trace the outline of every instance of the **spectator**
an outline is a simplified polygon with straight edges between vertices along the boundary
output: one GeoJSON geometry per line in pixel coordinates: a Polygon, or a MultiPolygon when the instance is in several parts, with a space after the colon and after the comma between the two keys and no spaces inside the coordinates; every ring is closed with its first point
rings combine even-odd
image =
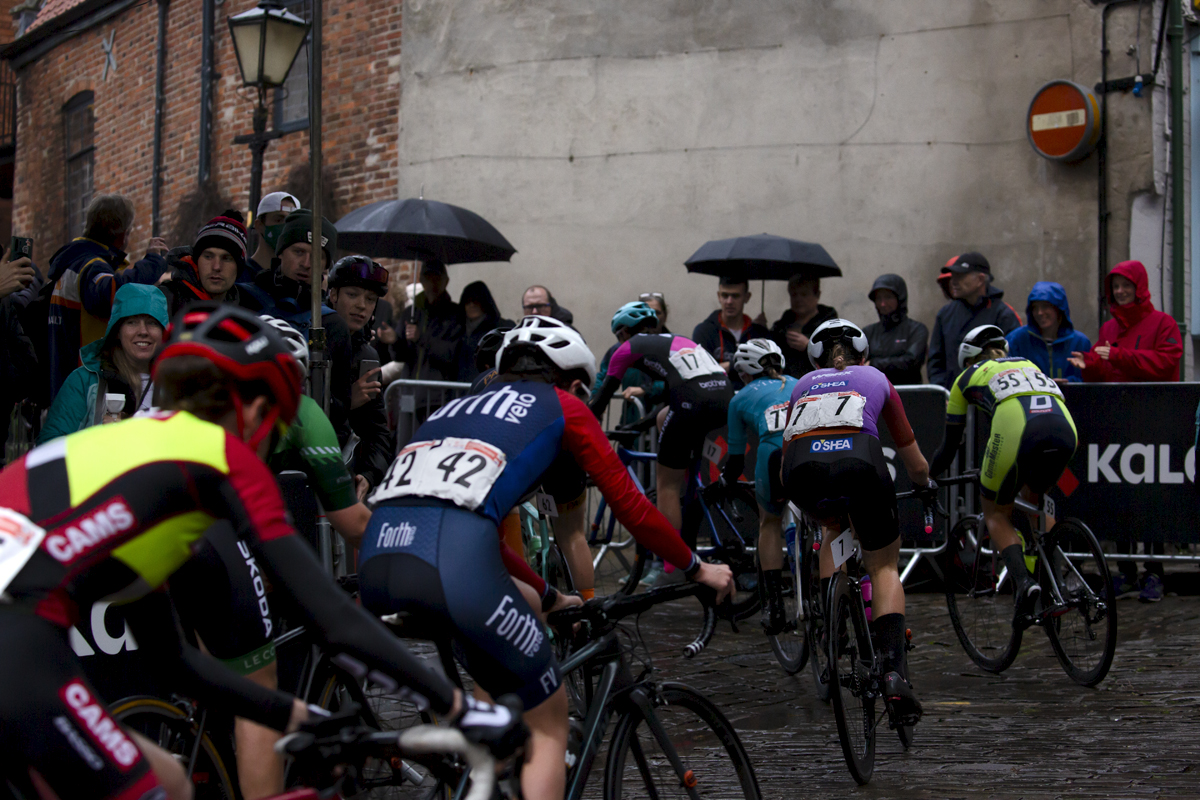
{"type": "Polygon", "coordinates": [[[911,385],[923,383],[922,370],[926,358],[928,330],[924,324],[907,316],[907,287],[902,277],[895,274],[885,274],[876,279],[868,296],[875,305],[880,321],[863,328],[869,342],[869,365],[883,372],[893,385],[911,385]]]}
{"type": "MultiPolygon", "coordinates": [[[[1136,260],[1117,263],[1106,278],[1106,294],[1113,317],[1101,326],[1097,344],[1088,352],[1073,352],[1069,361],[1081,371],[1084,382],[1179,381],[1179,363],[1183,353],[1182,338],[1174,318],[1153,308],[1145,266],[1136,260]]],[[[1114,578],[1117,596],[1125,596],[1140,591],[1139,599],[1144,602],[1159,602],[1164,595],[1162,562],[1147,561],[1139,583],[1136,564],[1130,560],[1118,562],[1119,575],[1114,578]]],[[[1143,542],[1146,555],[1164,554],[1163,542],[1143,542]]],[[[1118,542],[1117,553],[1130,554],[1136,553],[1136,542],[1118,542]]]]}
{"type": "Polygon", "coordinates": [[[0,401],[0,464],[4,463],[6,455],[4,445],[7,441],[12,408],[31,394],[38,366],[34,344],[25,329],[23,317],[32,300],[37,297],[44,284],[44,279],[27,257],[0,264],[0,338],[0,401]]]}
{"type": "Polygon", "coordinates": [[[234,283],[245,269],[247,248],[245,228],[237,217],[237,212],[228,212],[213,219],[199,231],[190,252],[173,257],[175,250],[168,254],[172,269],[172,279],[159,285],[167,298],[170,318],[186,305],[199,300],[209,300],[239,304],[238,291],[234,283]]]}
{"type": "Polygon", "coordinates": [[[85,346],[81,352],[83,365],[70,374],[53,401],[38,439],[39,444],[103,422],[132,417],[137,411],[150,409],[152,392],[150,365],[162,341],[164,330],[169,320],[165,296],[157,287],[127,283],[117,291],[105,336],[85,346]],[[107,396],[116,394],[124,397],[122,408],[117,412],[107,407],[107,396]]]}
{"type": "Polygon", "coordinates": [[[1154,308],[1148,287],[1147,274],[1142,262],[1126,261],[1116,265],[1107,276],[1106,293],[1113,318],[1101,325],[1097,344],[1088,353],[1076,352],[1071,354],[1071,363],[1081,370],[1083,381],[1090,382],[1179,381],[1179,363],[1183,353],[1182,340],[1178,326],[1171,316],[1154,308]]]}
{"type": "Polygon", "coordinates": [[[1067,295],[1063,285],[1053,282],[1036,282],[1030,293],[1027,306],[1028,323],[1007,335],[1010,356],[1025,358],[1035,363],[1044,374],[1060,382],[1066,381],[1077,382],[1081,380],[1080,369],[1068,361],[1073,351],[1088,351],[1092,345],[1087,336],[1075,330],[1071,319],[1067,295]]]}
{"type": "Polygon", "coordinates": [[[946,301],[954,300],[950,290],[950,280],[952,276],[950,268],[959,257],[955,256],[948,260],[941,269],[938,276],[937,281],[946,301]]]}
{"type": "Polygon", "coordinates": [[[951,272],[950,289],[954,299],[939,309],[930,341],[927,369],[929,382],[950,389],[961,370],[958,360],[958,348],[967,332],[979,326],[989,324],[997,326],[1006,334],[1019,327],[1020,321],[1013,309],[1003,302],[1003,291],[993,285],[990,264],[984,256],[976,252],[967,252],[957,257],[947,269],[951,272]]]}
{"type": "Polygon", "coordinates": [[[286,192],[273,192],[262,198],[258,205],[253,223],[253,227],[258,236],[257,246],[253,255],[245,265],[240,269],[237,282],[244,283],[251,282],[256,274],[271,269],[276,247],[288,215],[292,212],[300,208],[300,203],[294,196],[286,192]]]}
{"type": "Polygon", "coordinates": [[[523,294],[522,299],[523,315],[540,315],[549,316],[568,325],[573,325],[573,314],[568,309],[561,307],[546,287],[539,285],[530,286],[523,294]]]}
{"type": "Polygon", "coordinates": [[[420,279],[423,291],[403,314],[404,326],[404,338],[398,338],[393,348],[395,360],[408,364],[410,379],[456,381],[459,373],[459,348],[463,335],[462,317],[458,304],[454,303],[446,292],[449,280],[445,265],[438,261],[423,262],[420,279]]]}
{"type": "Polygon", "coordinates": [[[639,300],[647,304],[655,311],[659,321],[659,333],[671,333],[667,325],[669,310],[663,294],[659,292],[647,292],[639,295],[639,300]]]}
{"type": "Polygon", "coordinates": [[[738,344],[754,338],[772,338],[770,331],[765,326],[765,318],[760,314],[758,319],[753,320],[742,311],[752,295],[747,280],[737,277],[721,277],[719,282],[717,295],[720,307],[694,328],[691,339],[706,349],[726,371],[735,390],[742,386],[741,380],[732,367],[732,360],[736,353],[738,344]]]}
{"type": "Polygon", "coordinates": [[[837,310],[819,303],[821,293],[819,280],[796,274],[788,280],[790,307],[772,327],[770,336],[782,349],[785,360],[785,374],[799,378],[811,369],[807,353],[808,340],[817,327],[827,321],[838,317],[837,310]]]}
{"type": "Polygon", "coordinates": [[[329,273],[328,302],[347,325],[351,336],[351,375],[358,376],[352,387],[349,410],[347,417],[350,427],[360,440],[354,455],[353,468],[359,500],[381,482],[392,460],[394,441],[388,426],[381,392],[380,367],[363,372],[362,361],[382,361],[371,342],[373,317],[379,297],[387,291],[388,273],[382,266],[365,256],[355,255],[340,259],[329,273]]]}
{"type": "Polygon", "coordinates": [[[52,398],[69,374],[80,365],[80,349],[103,335],[116,291],[127,283],[152,284],[159,280],[167,266],[165,256],[168,249],[164,239],[151,237],[144,259],[128,267],[125,251],[134,221],[134,205],[128,198],[118,195],[98,195],[90,202],[86,211],[84,235],[63,246],[51,257],[49,279],[54,285],[48,324],[48,337],[50,392],[52,398]]]}
{"type": "Polygon", "coordinates": [[[494,299],[486,284],[479,280],[464,287],[459,303],[463,316],[464,333],[459,351],[458,381],[472,383],[480,372],[476,367],[475,358],[481,339],[489,332],[501,326],[513,327],[515,323],[511,320],[502,318],[494,299]]]}

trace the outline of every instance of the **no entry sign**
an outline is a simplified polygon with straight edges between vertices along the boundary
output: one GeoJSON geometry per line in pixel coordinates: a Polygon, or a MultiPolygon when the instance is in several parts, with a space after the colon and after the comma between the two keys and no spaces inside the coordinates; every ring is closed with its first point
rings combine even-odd
{"type": "Polygon", "coordinates": [[[1099,140],[1098,103],[1093,93],[1077,84],[1062,79],[1045,84],[1035,95],[1027,112],[1027,135],[1032,146],[1039,155],[1052,160],[1069,162],[1080,160],[1090,154],[1099,140]]]}

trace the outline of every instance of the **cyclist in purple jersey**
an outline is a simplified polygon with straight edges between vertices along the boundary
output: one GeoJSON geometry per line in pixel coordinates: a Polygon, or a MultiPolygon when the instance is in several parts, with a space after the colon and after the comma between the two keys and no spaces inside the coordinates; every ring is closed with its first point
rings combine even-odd
{"type": "Polygon", "coordinates": [[[842,519],[848,516],[852,530],[862,545],[862,560],[873,581],[873,626],[882,652],[886,698],[910,724],[920,717],[921,707],[908,680],[905,641],[905,596],[898,570],[900,540],[895,489],[878,437],[878,422],[881,417],[887,425],[914,486],[930,486],[928,464],[919,449],[897,392],[883,373],[863,364],[868,354],[868,339],[859,327],[846,320],[836,318],[821,325],[811,336],[807,353],[818,370],[802,377],[794,389],[784,434],[783,481],[789,499],[827,530],[819,559],[823,598],[836,571],[832,543],[842,532],[842,519]]]}
{"type": "MultiPolygon", "coordinates": [[[[658,414],[657,423],[660,432],[656,474],[657,506],[677,531],[682,528],[681,502],[687,471],[698,458],[708,433],[726,424],[728,406],[734,392],[725,371],[706,350],[685,337],[658,333],[658,316],[646,303],[636,302],[623,305],[612,318],[612,330],[621,343],[610,359],[607,376],[590,405],[596,416],[601,417],[627,370],[635,366],[648,374],[659,377],[668,384],[669,405],[658,414]]],[[[693,533],[689,546],[696,546],[693,533]]]]}

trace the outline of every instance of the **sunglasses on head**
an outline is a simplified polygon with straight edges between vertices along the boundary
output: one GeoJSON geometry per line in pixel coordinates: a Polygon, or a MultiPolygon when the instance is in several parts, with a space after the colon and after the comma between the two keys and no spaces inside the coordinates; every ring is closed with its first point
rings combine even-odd
{"type": "Polygon", "coordinates": [[[647,292],[639,295],[639,302],[647,302],[653,299],[653,300],[664,301],[664,295],[660,292],[647,292]]]}
{"type": "Polygon", "coordinates": [[[352,276],[361,279],[385,284],[389,283],[390,275],[386,269],[376,262],[364,258],[358,259],[342,267],[352,276]]]}

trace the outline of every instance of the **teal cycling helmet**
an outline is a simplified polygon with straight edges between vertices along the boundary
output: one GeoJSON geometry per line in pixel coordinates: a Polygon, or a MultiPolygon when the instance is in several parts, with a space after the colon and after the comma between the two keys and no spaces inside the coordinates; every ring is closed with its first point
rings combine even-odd
{"type": "Polygon", "coordinates": [[[611,329],[614,334],[621,328],[628,328],[633,329],[649,321],[657,324],[658,319],[655,311],[646,303],[638,301],[627,303],[620,307],[612,318],[611,329]]]}

